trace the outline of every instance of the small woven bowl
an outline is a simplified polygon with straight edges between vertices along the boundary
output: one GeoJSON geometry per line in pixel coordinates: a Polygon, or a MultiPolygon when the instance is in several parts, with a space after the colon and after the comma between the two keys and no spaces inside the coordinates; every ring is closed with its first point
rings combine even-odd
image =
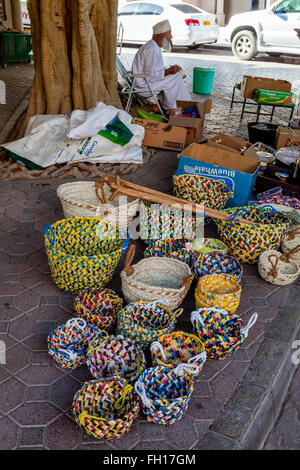
{"type": "Polygon", "coordinates": [[[199,255],[193,252],[192,258],[193,262],[192,269],[195,275],[195,279],[199,279],[204,276],[210,274],[221,274],[232,275],[236,277],[240,284],[242,278],[243,272],[243,268],[241,264],[233,257],[229,255],[218,252],[211,252],[213,253],[201,254],[199,255]]]}
{"type": "Polygon", "coordinates": [[[240,301],[241,293],[241,286],[235,276],[223,274],[212,274],[203,276],[198,282],[195,292],[196,308],[213,307],[223,309],[233,313],[237,310],[240,301]]]}
{"type": "Polygon", "coordinates": [[[186,243],[184,239],[161,239],[163,240],[158,240],[150,244],[144,253],[144,258],[155,257],[155,256],[162,257],[170,257],[186,263],[190,265],[191,261],[191,251],[186,248],[186,243]]]}

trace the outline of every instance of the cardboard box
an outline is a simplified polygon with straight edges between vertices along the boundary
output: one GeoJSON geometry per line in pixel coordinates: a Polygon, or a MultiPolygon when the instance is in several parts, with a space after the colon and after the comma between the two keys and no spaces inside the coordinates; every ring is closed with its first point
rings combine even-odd
{"type": "Polygon", "coordinates": [[[240,93],[245,98],[253,98],[254,92],[257,89],[263,89],[276,91],[289,92],[291,91],[292,84],[290,82],[283,80],[276,80],[271,78],[263,77],[255,77],[244,75],[242,83],[240,93]]]}
{"type": "Polygon", "coordinates": [[[281,127],[278,127],[276,137],[276,148],[277,150],[283,147],[284,147],[294,144],[292,143],[300,144],[300,130],[293,129],[281,127]]]}
{"type": "Polygon", "coordinates": [[[180,154],[178,166],[176,174],[194,174],[213,178],[225,183],[234,191],[234,196],[228,200],[227,207],[237,207],[247,205],[251,197],[258,173],[259,165],[259,161],[251,157],[243,156],[235,153],[201,144],[192,144],[180,154]]]}
{"type": "Polygon", "coordinates": [[[186,145],[187,129],[180,127],[176,127],[171,125],[167,123],[163,123],[150,120],[146,120],[138,118],[134,119],[134,123],[143,126],[145,129],[145,136],[143,141],[143,145],[151,147],[159,148],[167,150],[180,151],[184,149],[186,145]]]}
{"type": "Polygon", "coordinates": [[[191,118],[172,115],[169,119],[169,124],[179,127],[187,128],[187,132],[186,145],[187,146],[193,143],[200,143],[202,135],[205,121],[205,114],[210,113],[212,102],[211,98],[202,102],[196,101],[177,101],[177,107],[182,109],[183,111],[188,108],[195,106],[197,108],[200,118],[191,118]]]}
{"type": "Polygon", "coordinates": [[[207,145],[211,147],[217,148],[248,156],[253,158],[257,158],[257,154],[251,143],[247,141],[234,137],[230,135],[223,134],[221,133],[207,140],[207,145]],[[242,150],[245,149],[247,150],[242,150]]]}

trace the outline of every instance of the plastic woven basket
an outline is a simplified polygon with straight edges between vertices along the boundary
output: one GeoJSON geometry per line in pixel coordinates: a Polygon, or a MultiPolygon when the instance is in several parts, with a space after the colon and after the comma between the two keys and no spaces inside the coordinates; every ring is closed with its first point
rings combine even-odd
{"type": "Polygon", "coordinates": [[[186,373],[191,373],[192,375],[196,375],[200,373],[206,360],[206,354],[204,345],[197,336],[180,331],[160,336],[156,341],[152,343],[151,348],[152,362],[153,366],[163,366],[170,365],[174,366],[185,363],[188,367],[185,368],[186,373]]]}
{"type": "Polygon", "coordinates": [[[163,300],[164,299],[151,302],[139,301],[126,306],[126,307],[118,312],[118,322],[117,333],[129,338],[136,342],[139,345],[148,346],[160,336],[167,333],[170,333],[174,330],[176,321],[179,316],[184,310],[179,309],[172,313],[166,306],[169,303],[163,300]]]}
{"type": "Polygon", "coordinates": [[[103,338],[105,333],[92,325],[89,324],[84,320],[80,318],[72,318],[67,323],[56,328],[48,337],[48,354],[55,359],[62,368],[70,368],[74,369],[86,363],[88,343],[98,338],[103,338]]]}
{"type": "Polygon", "coordinates": [[[144,353],[134,341],[121,335],[116,336],[112,335],[106,338],[94,341],[89,345],[87,357],[87,365],[93,377],[98,378],[103,377],[105,378],[118,375],[126,379],[130,383],[134,383],[145,368],[146,364],[144,353]]]}
{"type": "Polygon", "coordinates": [[[186,248],[186,241],[181,239],[175,240],[169,239],[171,240],[167,240],[158,240],[153,243],[145,250],[144,255],[145,258],[154,257],[156,256],[161,257],[170,257],[184,262],[190,265],[191,261],[191,256],[192,252],[186,248]]]}
{"type": "Polygon", "coordinates": [[[89,182],[79,181],[77,182],[67,183],[59,186],[57,190],[57,194],[61,202],[65,218],[76,217],[95,217],[100,218],[116,225],[124,230],[129,226],[139,208],[139,200],[128,197],[117,196],[113,201],[108,202],[111,191],[109,187],[104,183],[102,192],[99,182],[89,182]],[[107,203],[103,204],[101,199],[107,200],[107,203]]]}
{"type": "Polygon", "coordinates": [[[190,243],[191,247],[191,249],[195,252],[199,254],[206,254],[218,251],[219,252],[223,254],[227,254],[228,253],[228,249],[227,245],[220,240],[219,239],[209,238],[199,238],[190,243]]]}
{"type": "Polygon", "coordinates": [[[89,323],[92,324],[98,328],[108,331],[116,325],[117,319],[117,312],[123,307],[123,300],[111,289],[104,288],[97,292],[87,293],[81,294],[75,298],[74,305],[75,312],[89,323]]]}
{"type": "Polygon", "coordinates": [[[176,259],[165,257],[155,257],[143,259],[136,264],[132,266],[131,265],[135,252],[135,248],[133,244],[129,250],[125,261],[123,271],[121,272],[122,288],[125,299],[129,303],[140,300],[153,301],[162,298],[168,300],[170,310],[176,309],[183,301],[189,289],[194,277],[193,273],[188,265],[176,259]]]}
{"type": "Polygon", "coordinates": [[[232,313],[234,313],[237,309],[240,301],[241,293],[241,286],[235,276],[223,274],[213,274],[209,275],[205,275],[199,279],[195,292],[196,308],[212,307],[224,309],[232,313]]]}
{"type": "Polygon", "coordinates": [[[273,250],[278,250],[283,238],[290,228],[290,222],[276,212],[272,207],[266,206],[261,208],[256,206],[247,206],[242,208],[233,208],[224,210],[231,216],[231,221],[226,222],[219,220],[214,220],[218,228],[220,238],[228,247],[230,254],[243,263],[256,264],[259,257],[264,251],[273,250]],[[255,225],[238,223],[234,220],[237,215],[256,223],[255,225]]]}
{"type": "Polygon", "coordinates": [[[132,387],[123,378],[109,378],[105,379],[94,380],[84,383],[81,389],[74,396],[72,407],[72,412],[78,425],[84,428],[87,433],[99,439],[105,439],[110,440],[117,439],[127,433],[132,425],[133,421],[139,414],[140,404],[139,400],[132,387]]]}
{"type": "Polygon", "coordinates": [[[110,281],[120,258],[127,245],[120,237],[119,231],[117,227],[100,219],[94,218],[71,218],[62,220],[52,225],[46,225],[44,230],[45,236],[45,246],[52,277],[58,287],[72,294],[78,294],[98,290],[110,281]]]}
{"type": "Polygon", "coordinates": [[[182,174],[180,175],[174,175],[173,180],[174,192],[177,197],[215,209],[224,209],[225,206],[229,198],[233,196],[233,193],[226,184],[215,179],[197,175],[192,175],[182,174]]]}
{"type": "Polygon", "coordinates": [[[206,254],[198,254],[194,253],[192,257],[193,261],[192,269],[197,280],[204,276],[210,274],[221,274],[232,275],[236,277],[240,284],[242,278],[243,272],[243,268],[241,264],[233,257],[229,255],[218,252],[214,252],[206,254]]]}
{"type": "Polygon", "coordinates": [[[141,374],[134,387],[136,392],[140,397],[143,404],[143,409],[147,417],[148,421],[159,424],[172,424],[181,419],[183,414],[187,409],[193,390],[194,381],[191,376],[183,373],[182,365],[175,367],[161,366],[147,369],[141,374]]]}
{"type": "Polygon", "coordinates": [[[238,349],[246,337],[248,336],[249,330],[255,323],[258,317],[257,313],[253,314],[246,327],[239,316],[230,314],[230,313],[221,309],[213,308],[204,308],[191,313],[191,320],[195,332],[203,343],[208,357],[221,360],[228,358],[238,349]]]}

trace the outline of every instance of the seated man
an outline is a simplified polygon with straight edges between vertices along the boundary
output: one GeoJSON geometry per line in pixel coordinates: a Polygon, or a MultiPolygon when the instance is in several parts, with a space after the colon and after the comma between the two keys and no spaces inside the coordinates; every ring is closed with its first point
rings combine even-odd
{"type": "MultiPolygon", "coordinates": [[[[160,102],[165,109],[170,110],[177,109],[176,100],[192,100],[185,84],[181,72],[181,68],[177,64],[165,69],[161,48],[170,46],[172,36],[170,22],[166,20],[156,24],[153,28],[153,38],[138,50],[133,61],[132,70],[133,74],[146,74],[152,88],[156,92],[161,91],[160,98],[160,102]]],[[[147,86],[144,78],[137,78],[135,89],[145,89],[147,86]]],[[[144,92],[140,94],[144,97],[150,96],[144,92]]],[[[153,111],[157,112],[157,108],[153,111]]]]}

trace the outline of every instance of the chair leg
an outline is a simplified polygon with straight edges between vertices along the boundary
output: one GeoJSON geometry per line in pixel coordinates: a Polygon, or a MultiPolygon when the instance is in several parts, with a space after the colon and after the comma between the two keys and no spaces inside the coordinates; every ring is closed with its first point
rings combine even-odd
{"type": "Polygon", "coordinates": [[[125,110],[128,114],[129,112],[129,111],[131,107],[133,97],[134,91],[133,93],[134,87],[135,79],[134,77],[130,90],[127,103],[125,110]]]}
{"type": "Polygon", "coordinates": [[[231,102],[230,109],[232,109],[234,100],[236,87],[234,85],[233,89],[231,102]]]}
{"type": "Polygon", "coordinates": [[[246,104],[246,99],[245,97],[243,104],[241,116],[240,120],[244,119],[243,118],[246,104]]]}
{"type": "Polygon", "coordinates": [[[164,113],[161,107],[157,98],[157,97],[153,91],[152,87],[151,87],[150,83],[146,77],[146,81],[149,89],[152,95],[159,110],[161,115],[164,116],[164,113]]]}

